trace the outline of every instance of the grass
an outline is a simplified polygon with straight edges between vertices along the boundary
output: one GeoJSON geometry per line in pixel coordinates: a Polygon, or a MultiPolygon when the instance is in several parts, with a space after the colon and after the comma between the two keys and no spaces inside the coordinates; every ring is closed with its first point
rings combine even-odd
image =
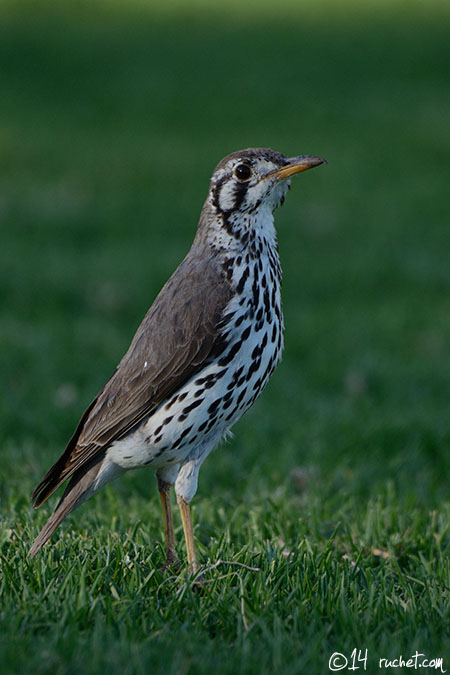
{"type": "MultiPolygon", "coordinates": [[[[380,672],[377,659],[412,656],[416,650],[449,666],[449,447],[450,341],[448,234],[448,5],[439,2],[379,3],[284,2],[254,5],[190,3],[44,2],[1,3],[0,52],[3,64],[0,118],[0,215],[2,230],[0,265],[1,474],[0,669],[6,673],[284,673],[327,673],[330,654],[368,648],[367,672],[380,672]],[[163,531],[156,488],[148,472],[134,472],[109,487],[69,519],[38,558],[29,562],[25,553],[50,511],[48,505],[33,513],[28,494],[66,443],[82,410],[116,365],[150,302],[189,246],[213,166],[226,152],[251,145],[270,146],[288,154],[308,153],[326,156],[330,165],[299,177],[277,218],[284,277],[286,344],[284,360],[261,399],[235,429],[235,439],[218,449],[203,467],[193,510],[199,552],[203,562],[229,561],[207,571],[207,592],[197,593],[182,575],[161,574],[163,531]]],[[[182,549],[181,525],[177,517],[177,535],[182,549]]]]}

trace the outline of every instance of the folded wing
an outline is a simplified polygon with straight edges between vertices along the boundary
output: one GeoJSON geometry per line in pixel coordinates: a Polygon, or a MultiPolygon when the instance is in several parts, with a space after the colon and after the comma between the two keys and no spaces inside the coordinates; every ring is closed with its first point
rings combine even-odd
{"type": "Polygon", "coordinates": [[[76,471],[90,462],[110,445],[130,432],[162,403],[225,348],[227,338],[220,329],[224,311],[231,297],[231,288],[221,267],[214,256],[202,260],[189,254],[163,288],[143,320],[128,350],[114,373],[84,413],[64,452],[44,477],[33,493],[32,499],[35,509],[76,471]]]}

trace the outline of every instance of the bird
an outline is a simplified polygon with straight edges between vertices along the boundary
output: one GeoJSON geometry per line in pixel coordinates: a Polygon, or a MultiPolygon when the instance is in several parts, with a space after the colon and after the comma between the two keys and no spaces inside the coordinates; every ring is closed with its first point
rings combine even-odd
{"type": "Polygon", "coordinates": [[[32,494],[33,507],[37,508],[61,485],[69,481],[54,511],[32,544],[28,556],[35,556],[68,514],[108,483],[130,469],[148,467],[155,471],[164,520],[166,567],[180,563],[176,551],[170,492],[173,485],[181,516],[189,572],[199,572],[190,508],[190,504],[197,491],[199,470],[205,459],[261,394],[281,357],[284,331],[281,297],[281,269],[273,211],[284,202],[293,175],[326,163],[322,157],[312,155],[286,156],[269,148],[249,148],[229,154],[220,161],[213,172],[193,243],[187,255],[160,291],[141,323],[127,351],[107,382],[84,412],[63,453],[44,476],[32,494]]]}

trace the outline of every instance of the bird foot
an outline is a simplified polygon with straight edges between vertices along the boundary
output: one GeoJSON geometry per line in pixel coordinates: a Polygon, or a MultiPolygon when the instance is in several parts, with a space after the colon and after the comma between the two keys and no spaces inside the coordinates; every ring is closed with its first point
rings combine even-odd
{"type": "Polygon", "coordinates": [[[166,554],[166,560],[164,564],[160,567],[158,569],[159,572],[164,572],[168,570],[175,572],[179,570],[182,566],[182,565],[176,554],[168,551],[166,554]]]}

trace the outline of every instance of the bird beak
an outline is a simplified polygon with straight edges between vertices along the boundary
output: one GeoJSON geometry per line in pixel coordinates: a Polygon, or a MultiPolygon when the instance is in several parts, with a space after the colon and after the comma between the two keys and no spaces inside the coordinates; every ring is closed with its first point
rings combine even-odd
{"type": "Polygon", "coordinates": [[[297,173],[311,169],[322,164],[327,164],[326,160],[320,157],[304,155],[291,158],[288,159],[288,164],[281,168],[266,175],[263,179],[270,178],[274,178],[277,180],[285,179],[297,173]]]}

